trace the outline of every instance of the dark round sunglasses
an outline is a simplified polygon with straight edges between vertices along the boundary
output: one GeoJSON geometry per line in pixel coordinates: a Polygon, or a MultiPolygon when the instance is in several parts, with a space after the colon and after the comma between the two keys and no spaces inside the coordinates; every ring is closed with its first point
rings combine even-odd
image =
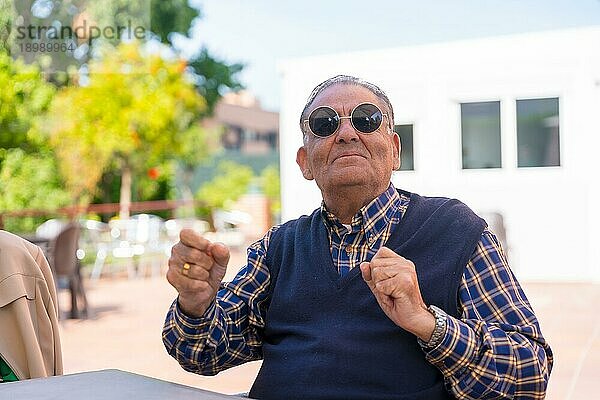
{"type": "Polygon", "coordinates": [[[310,131],[316,136],[324,138],[335,134],[339,128],[342,119],[350,119],[351,123],[355,130],[365,134],[369,134],[375,131],[381,126],[384,116],[389,118],[388,113],[383,113],[379,107],[371,103],[361,103],[354,108],[349,116],[342,117],[332,108],[328,106],[321,106],[314,109],[309,115],[308,119],[304,120],[303,123],[308,125],[310,131]]]}

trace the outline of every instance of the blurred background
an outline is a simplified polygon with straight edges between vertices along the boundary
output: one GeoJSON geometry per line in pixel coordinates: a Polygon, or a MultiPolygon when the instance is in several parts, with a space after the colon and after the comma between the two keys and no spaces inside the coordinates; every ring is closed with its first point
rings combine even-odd
{"type": "Polygon", "coordinates": [[[600,146],[600,0],[508,1],[356,1],[304,2],[187,0],[0,0],[0,227],[41,245],[54,267],[60,288],[61,328],[66,373],[104,368],[117,368],[226,393],[248,390],[260,363],[251,363],[207,379],[184,372],[164,351],[160,338],[163,316],[176,295],[164,278],[167,257],[182,228],[191,227],[233,248],[228,279],[244,264],[245,246],[261,237],[270,226],[310,212],[321,203],[315,182],[304,181],[294,161],[301,140],[297,119],[312,88],[331,75],[350,74],[372,81],[386,91],[395,109],[395,128],[402,141],[402,168],[392,176],[395,186],[425,195],[458,197],[482,215],[502,241],[512,267],[526,291],[556,356],[548,399],[588,399],[600,368],[600,325],[595,307],[600,299],[600,223],[597,151],[600,146]],[[73,249],[68,260],[58,248],[73,249]]]}

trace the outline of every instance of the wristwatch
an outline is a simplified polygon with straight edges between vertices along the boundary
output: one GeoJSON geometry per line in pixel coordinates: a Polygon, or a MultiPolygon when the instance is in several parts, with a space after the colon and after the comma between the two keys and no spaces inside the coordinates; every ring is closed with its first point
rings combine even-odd
{"type": "Polygon", "coordinates": [[[436,347],[442,340],[445,334],[447,326],[447,314],[441,309],[434,305],[430,305],[427,309],[435,318],[435,325],[434,330],[428,342],[425,342],[420,339],[417,340],[422,347],[430,349],[436,347]]]}

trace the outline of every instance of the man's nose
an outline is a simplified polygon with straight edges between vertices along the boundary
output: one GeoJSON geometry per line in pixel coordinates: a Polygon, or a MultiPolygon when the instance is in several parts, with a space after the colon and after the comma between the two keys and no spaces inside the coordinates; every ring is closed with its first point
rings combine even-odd
{"type": "Polygon", "coordinates": [[[336,143],[345,143],[356,142],[360,140],[358,133],[353,126],[349,118],[341,118],[340,121],[340,125],[336,134],[336,143]]]}

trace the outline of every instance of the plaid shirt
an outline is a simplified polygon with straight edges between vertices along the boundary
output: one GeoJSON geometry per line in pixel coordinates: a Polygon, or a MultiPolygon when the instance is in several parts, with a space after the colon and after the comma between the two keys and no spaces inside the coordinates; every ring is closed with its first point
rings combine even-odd
{"type": "MultiPolygon", "coordinates": [[[[522,289],[510,269],[500,244],[494,234],[486,228],[465,269],[458,295],[463,314],[459,320],[448,315],[446,332],[439,344],[431,349],[423,348],[425,358],[444,374],[447,387],[456,398],[467,399],[500,398],[543,399],[553,362],[552,352],[542,335],[535,315],[522,289]]],[[[163,341],[168,351],[186,370],[205,375],[213,375],[227,368],[261,358],[261,340],[259,331],[264,327],[265,309],[260,305],[266,300],[269,283],[269,271],[264,262],[271,235],[279,227],[273,227],[263,238],[249,247],[247,262],[232,282],[223,284],[217,296],[202,318],[191,318],[183,314],[174,301],[167,315],[163,332],[163,341]]],[[[399,194],[391,184],[388,190],[356,213],[349,227],[344,225],[322,205],[321,212],[329,233],[331,254],[340,274],[345,274],[385,244],[393,229],[401,220],[411,199],[399,194]]]]}

